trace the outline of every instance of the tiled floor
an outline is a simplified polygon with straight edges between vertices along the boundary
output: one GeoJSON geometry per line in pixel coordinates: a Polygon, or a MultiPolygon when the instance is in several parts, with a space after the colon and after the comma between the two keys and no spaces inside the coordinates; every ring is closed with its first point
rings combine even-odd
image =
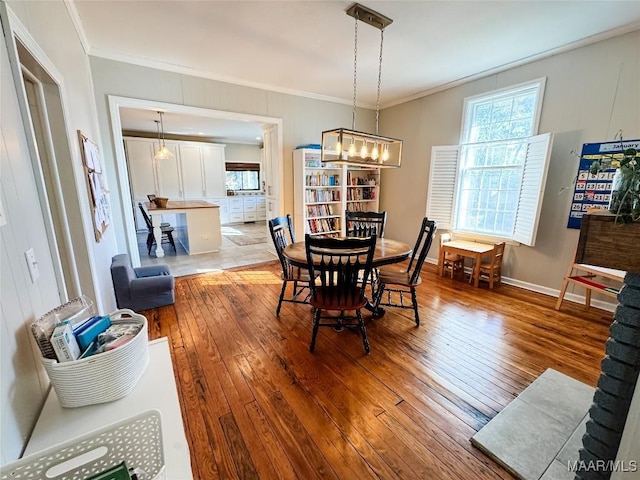
{"type": "Polygon", "coordinates": [[[174,276],[178,276],[222,270],[240,266],[276,260],[277,256],[268,250],[271,241],[267,229],[266,224],[262,223],[248,224],[223,225],[222,245],[219,252],[193,255],[188,255],[182,246],[176,241],[177,253],[167,244],[162,244],[166,255],[162,258],[156,258],[154,251],[155,247],[151,252],[151,256],[148,255],[145,243],[147,236],[147,232],[138,234],[138,241],[141,265],[151,265],[161,263],[168,264],[174,276]],[[256,238],[265,238],[264,242],[251,245],[238,246],[225,236],[224,232],[231,234],[237,233],[256,238]]]}
{"type": "Polygon", "coordinates": [[[572,480],[575,476],[570,467],[572,463],[578,460],[578,450],[582,445],[581,440],[586,428],[587,413],[592,401],[594,389],[578,381],[549,368],[472,438],[472,442],[491,456],[522,480],[572,480]]]}

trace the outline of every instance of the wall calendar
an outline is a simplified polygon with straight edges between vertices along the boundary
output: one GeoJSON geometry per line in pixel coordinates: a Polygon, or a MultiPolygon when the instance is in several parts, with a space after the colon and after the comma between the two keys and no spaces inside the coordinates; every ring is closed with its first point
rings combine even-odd
{"type": "Polygon", "coordinates": [[[638,148],[640,140],[619,141],[583,144],[580,159],[567,227],[576,229],[580,228],[582,215],[589,210],[607,209],[611,195],[612,183],[616,169],[612,168],[604,170],[596,174],[589,173],[592,163],[597,160],[621,157],[626,148],[638,148]]]}

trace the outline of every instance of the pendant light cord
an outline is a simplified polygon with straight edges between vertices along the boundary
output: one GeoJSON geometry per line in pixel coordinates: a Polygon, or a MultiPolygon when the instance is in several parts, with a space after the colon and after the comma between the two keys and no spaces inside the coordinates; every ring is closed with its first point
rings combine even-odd
{"type": "Polygon", "coordinates": [[[352,122],[352,130],[355,130],[356,110],[356,100],[357,78],[357,54],[358,32],[358,24],[359,18],[357,14],[354,17],[355,22],[354,31],[354,62],[353,85],[353,99],[352,122]]]}
{"type": "Polygon", "coordinates": [[[379,56],[379,70],[378,74],[377,95],[376,105],[375,128],[375,134],[378,135],[379,128],[379,109],[381,86],[382,60],[383,50],[384,32],[384,28],[382,28],[381,31],[380,49],[379,56]]]}
{"type": "Polygon", "coordinates": [[[160,114],[160,118],[162,137],[162,147],[166,146],[165,145],[165,140],[163,122],[163,113],[161,112],[157,112],[160,114]]]}

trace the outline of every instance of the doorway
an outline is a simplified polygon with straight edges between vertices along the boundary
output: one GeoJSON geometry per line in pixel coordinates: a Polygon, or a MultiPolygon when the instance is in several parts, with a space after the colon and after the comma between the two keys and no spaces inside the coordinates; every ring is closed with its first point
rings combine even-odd
{"type": "Polygon", "coordinates": [[[64,207],[63,190],[59,172],[59,163],[64,161],[65,156],[70,159],[70,147],[66,135],[58,134],[66,129],[59,84],[36,57],[32,55],[19,38],[16,37],[16,48],[20,65],[24,99],[23,115],[27,139],[31,149],[32,166],[42,214],[44,220],[50,255],[54,270],[61,304],[80,295],[81,290],[77,267],[72,245],[71,232],[66,211],[64,207]]]}
{"type": "MultiPolygon", "coordinates": [[[[220,252],[211,254],[187,255],[178,244],[175,259],[171,248],[167,249],[164,257],[160,259],[148,254],[146,243],[147,232],[136,231],[135,212],[138,207],[137,202],[133,197],[133,189],[124,146],[124,124],[123,119],[131,109],[156,115],[159,110],[163,112],[167,131],[172,130],[166,120],[168,115],[174,114],[176,118],[189,117],[204,125],[207,121],[219,125],[223,122],[234,123],[238,126],[252,124],[269,137],[268,152],[263,151],[261,163],[263,166],[265,179],[277,179],[277,185],[281,184],[280,177],[282,173],[282,119],[172,104],[120,97],[109,96],[109,102],[117,165],[119,173],[118,177],[125,228],[123,241],[127,246],[134,265],[143,265],[157,263],[169,263],[175,275],[181,275],[268,261],[276,259],[269,241],[261,242],[252,241],[251,237],[262,230],[264,239],[269,240],[266,220],[253,223],[231,222],[224,225],[222,246],[220,252]],[[235,236],[248,238],[247,244],[236,245],[233,240],[235,236]]],[[[266,213],[267,219],[279,214],[280,210],[281,196],[279,190],[270,185],[270,207],[266,213]]],[[[146,136],[157,139],[152,122],[148,121],[146,136]]],[[[197,128],[187,140],[197,140],[197,128]]],[[[223,139],[220,143],[227,143],[230,139],[223,139]]]]}

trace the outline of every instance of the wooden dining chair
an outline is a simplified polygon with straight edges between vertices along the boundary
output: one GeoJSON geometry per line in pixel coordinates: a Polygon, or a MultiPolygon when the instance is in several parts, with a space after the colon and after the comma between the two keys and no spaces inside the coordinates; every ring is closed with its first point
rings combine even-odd
{"type": "Polygon", "coordinates": [[[308,303],[307,296],[301,300],[301,294],[308,289],[311,277],[308,270],[293,266],[288,261],[283,254],[283,250],[290,244],[295,242],[295,237],[291,215],[287,215],[273,218],[268,221],[269,230],[279,259],[282,267],[281,280],[282,278],[282,286],[276,311],[278,317],[281,307],[283,301],[295,303],[308,303]],[[293,282],[293,292],[291,298],[285,298],[285,292],[289,282],[293,282]]]}
{"type": "MultiPolygon", "coordinates": [[[[138,206],[142,214],[148,229],[148,233],[146,241],[146,244],[148,251],[149,256],[152,248],[155,243],[155,239],[152,222],[147,212],[144,208],[141,202],[139,202],[138,206]]],[[[161,243],[169,243],[172,247],[175,253],[177,252],[173,236],[174,228],[168,223],[164,222],[160,224],[161,232],[161,243]]]]}
{"type": "Polygon", "coordinates": [[[369,354],[370,348],[361,311],[367,303],[365,292],[365,283],[358,279],[369,278],[376,242],[376,235],[364,238],[325,238],[306,234],[305,239],[305,246],[310,275],[316,280],[310,284],[311,289],[310,302],[314,309],[313,328],[310,351],[314,351],[319,327],[329,326],[340,332],[345,327],[358,327],[362,337],[365,352],[369,354]],[[340,311],[339,315],[322,315],[323,311],[340,311]],[[346,317],[344,312],[355,311],[355,316],[346,317]]]}
{"type": "Polygon", "coordinates": [[[376,310],[381,306],[387,306],[413,309],[416,326],[419,326],[420,322],[416,292],[416,287],[422,283],[420,273],[433,239],[437,226],[436,222],[425,217],[422,222],[418,236],[408,266],[392,265],[380,267],[374,305],[376,310]],[[411,304],[404,303],[404,293],[411,294],[411,304]],[[386,291],[387,300],[382,301],[386,291]]]}
{"type": "MultiPolygon", "coordinates": [[[[455,274],[460,271],[464,273],[464,257],[460,255],[454,253],[446,252],[444,256],[443,264],[439,267],[445,272],[450,272],[450,276],[453,280],[455,274]]],[[[452,237],[450,233],[444,233],[440,235],[440,246],[444,245],[452,240],[452,237]]]]}
{"type": "MultiPolygon", "coordinates": [[[[345,212],[346,232],[346,237],[368,237],[375,234],[378,238],[384,237],[384,230],[386,223],[387,211],[381,212],[345,212]]],[[[377,283],[378,269],[373,268],[367,282],[370,286],[373,294],[373,286],[377,283]]]]}
{"type": "Polygon", "coordinates": [[[384,229],[386,224],[387,212],[355,212],[347,211],[345,212],[346,230],[346,236],[351,237],[368,237],[375,234],[378,238],[384,237],[384,229]]]}
{"type": "Polygon", "coordinates": [[[491,253],[489,260],[483,259],[479,266],[480,272],[480,280],[487,281],[490,289],[493,289],[494,283],[501,284],[501,270],[506,242],[501,242],[494,245],[494,248],[491,253]]]}

